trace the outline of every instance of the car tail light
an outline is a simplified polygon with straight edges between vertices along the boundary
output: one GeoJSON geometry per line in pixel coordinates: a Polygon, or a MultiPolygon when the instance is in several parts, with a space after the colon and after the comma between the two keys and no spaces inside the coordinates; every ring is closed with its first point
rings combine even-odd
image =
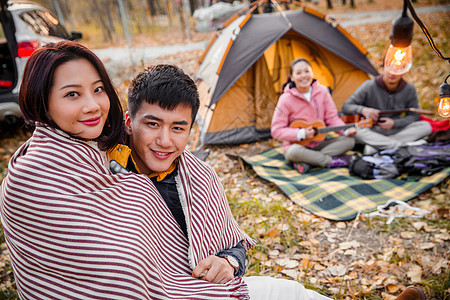
{"type": "Polygon", "coordinates": [[[12,87],[13,83],[12,81],[2,80],[0,80],[0,87],[3,87],[8,88],[12,87]]]}
{"type": "Polygon", "coordinates": [[[40,42],[37,40],[33,40],[31,41],[26,41],[18,43],[18,56],[21,57],[28,57],[40,46],[40,42]]]}

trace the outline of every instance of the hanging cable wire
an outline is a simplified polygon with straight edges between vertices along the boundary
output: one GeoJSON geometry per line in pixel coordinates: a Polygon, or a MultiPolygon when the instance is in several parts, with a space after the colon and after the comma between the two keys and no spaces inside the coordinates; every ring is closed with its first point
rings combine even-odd
{"type": "Polygon", "coordinates": [[[446,60],[450,62],[449,57],[444,57],[440,51],[435,45],[433,40],[427,29],[416,13],[412,4],[410,0],[404,0],[407,4],[412,16],[424,33],[431,47],[437,54],[441,59],[446,60]]]}

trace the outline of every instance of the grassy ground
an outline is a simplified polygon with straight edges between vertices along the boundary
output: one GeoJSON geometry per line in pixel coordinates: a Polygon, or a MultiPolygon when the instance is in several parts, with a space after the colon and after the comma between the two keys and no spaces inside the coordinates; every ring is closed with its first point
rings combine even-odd
{"type": "MultiPolygon", "coordinates": [[[[402,289],[411,284],[420,285],[431,299],[450,299],[449,274],[450,245],[449,228],[449,215],[450,179],[410,201],[411,205],[429,210],[431,213],[422,219],[398,218],[388,226],[384,218],[368,218],[362,215],[350,222],[331,222],[310,214],[292,203],[274,185],[264,181],[238,160],[230,158],[229,153],[235,156],[255,154],[278,144],[273,139],[252,144],[233,147],[210,147],[211,153],[207,160],[218,172],[230,201],[232,212],[244,230],[259,242],[248,254],[247,275],[267,275],[295,279],[336,299],[393,299],[402,289]]],[[[423,108],[435,109],[438,89],[448,71],[448,64],[439,59],[429,46],[422,32],[416,25],[413,43],[414,53],[414,64],[407,79],[415,84],[423,108]]],[[[380,60],[388,42],[391,24],[384,23],[345,28],[372,53],[374,63],[380,60]]],[[[447,52],[449,33],[449,13],[420,14],[440,50],[447,52]]],[[[9,255],[3,237],[0,237],[0,299],[17,299],[9,255]]],[[[18,129],[0,135],[0,181],[7,173],[7,162],[12,154],[30,135],[18,129]]],[[[193,75],[197,69],[201,50],[158,58],[154,63],[175,63],[193,75]]],[[[403,1],[356,1],[356,11],[388,9],[400,9],[403,1]]],[[[128,82],[143,66],[126,69],[113,79],[125,105],[128,82]]],[[[338,13],[350,10],[336,1],[333,11],[326,10],[322,0],[318,8],[326,13],[338,13]]],[[[417,6],[444,4],[442,1],[418,1],[417,6]]],[[[195,34],[196,39],[210,38],[210,34],[195,34]]],[[[151,43],[157,43],[158,34],[154,34],[151,43]]],[[[168,38],[159,38],[160,41],[169,42],[168,38]]],[[[146,44],[144,36],[139,43],[146,44]]]]}

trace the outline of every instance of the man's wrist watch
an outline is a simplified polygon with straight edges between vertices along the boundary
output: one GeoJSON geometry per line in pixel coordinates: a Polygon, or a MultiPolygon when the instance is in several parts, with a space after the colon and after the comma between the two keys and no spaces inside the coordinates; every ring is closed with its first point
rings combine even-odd
{"type": "Polygon", "coordinates": [[[239,263],[237,259],[233,256],[229,255],[224,255],[226,256],[221,256],[221,257],[226,259],[228,262],[230,266],[232,266],[235,272],[239,269],[239,263]]]}

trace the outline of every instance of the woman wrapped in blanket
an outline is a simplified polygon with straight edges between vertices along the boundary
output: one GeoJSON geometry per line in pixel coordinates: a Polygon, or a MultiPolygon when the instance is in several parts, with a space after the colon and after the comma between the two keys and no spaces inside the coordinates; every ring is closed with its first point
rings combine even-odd
{"type": "MultiPolygon", "coordinates": [[[[207,256],[242,243],[247,250],[255,243],[239,227],[232,216],[222,187],[214,171],[205,164],[202,168],[204,179],[198,189],[211,191],[204,213],[188,216],[186,221],[201,224],[217,235],[204,237],[201,231],[189,232],[189,239],[185,237],[154,185],[146,175],[130,173],[113,175],[109,169],[107,152],[122,140],[123,114],[118,97],[101,61],[87,48],[74,42],[67,41],[47,45],[33,53],[26,65],[19,97],[19,102],[25,121],[35,127],[32,137],[18,149],[9,162],[8,174],[2,183],[0,196],[1,204],[1,219],[17,285],[20,299],[222,299],[229,298],[248,299],[248,288],[240,276],[221,285],[192,277],[192,269],[207,256]],[[224,218],[216,218],[219,213],[224,218]]],[[[186,163],[190,168],[195,169],[195,163],[186,163]]],[[[180,156],[183,161],[195,158],[180,156]]]]}

